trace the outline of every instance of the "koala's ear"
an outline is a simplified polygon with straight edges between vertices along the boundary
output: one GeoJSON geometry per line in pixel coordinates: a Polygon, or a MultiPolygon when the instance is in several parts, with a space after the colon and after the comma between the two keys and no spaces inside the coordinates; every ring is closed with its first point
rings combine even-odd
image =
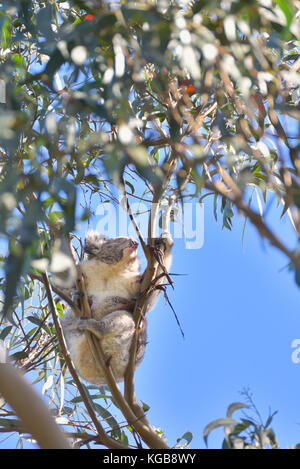
{"type": "Polygon", "coordinates": [[[90,231],[86,233],[86,235],[84,249],[86,253],[90,256],[93,256],[97,254],[101,248],[105,240],[105,236],[100,234],[95,231],[90,231]]]}

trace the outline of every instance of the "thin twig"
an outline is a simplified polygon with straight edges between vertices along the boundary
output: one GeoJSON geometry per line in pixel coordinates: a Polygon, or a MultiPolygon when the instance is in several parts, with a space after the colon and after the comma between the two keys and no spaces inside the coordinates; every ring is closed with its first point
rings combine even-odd
{"type": "MultiPolygon", "coordinates": [[[[57,287],[53,285],[51,287],[54,292],[64,301],[69,305],[74,312],[75,312],[76,316],[80,316],[82,315],[81,311],[75,304],[71,299],[71,298],[66,295],[62,290],[57,287]]],[[[44,283],[43,277],[37,274],[31,273],[29,273],[29,277],[30,276],[32,280],[37,280],[43,283],[44,283]]]]}
{"type": "Polygon", "coordinates": [[[123,195],[125,200],[127,212],[134,227],[141,244],[144,253],[146,257],[147,259],[149,255],[149,250],[143,238],[138,226],[136,222],[129,203],[125,189],[125,182],[123,179],[123,195]]]}

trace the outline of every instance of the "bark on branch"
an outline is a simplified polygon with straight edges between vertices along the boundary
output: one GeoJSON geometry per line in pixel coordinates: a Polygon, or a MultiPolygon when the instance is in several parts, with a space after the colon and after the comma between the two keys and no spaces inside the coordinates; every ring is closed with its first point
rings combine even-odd
{"type": "Polygon", "coordinates": [[[42,449],[71,449],[70,444],[54,420],[43,400],[30,384],[26,381],[22,374],[10,364],[0,364],[0,393],[15,412],[22,422],[26,431],[32,435],[42,449]]]}

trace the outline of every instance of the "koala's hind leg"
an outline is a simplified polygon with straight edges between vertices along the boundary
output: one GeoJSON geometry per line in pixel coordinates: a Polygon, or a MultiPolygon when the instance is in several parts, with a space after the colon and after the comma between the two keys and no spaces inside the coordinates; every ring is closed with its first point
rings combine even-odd
{"type": "Polygon", "coordinates": [[[94,334],[94,335],[100,339],[102,339],[104,335],[104,330],[103,325],[101,322],[91,318],[82,318],[78,320],[78,323],[77,328],[80,332],[89,331],[94,334]]]}

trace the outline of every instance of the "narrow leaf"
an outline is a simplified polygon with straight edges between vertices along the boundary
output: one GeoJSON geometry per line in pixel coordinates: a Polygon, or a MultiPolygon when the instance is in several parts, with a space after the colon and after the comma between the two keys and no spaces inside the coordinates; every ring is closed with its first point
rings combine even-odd
{"type": "Polygon", "coordinates": [[[206,445],[207,447],[207,442],[208,436],[211,432],[213,430],[220,427],[226,426],[235,425],[238,423],[236,420],[229,418],[220,418],[215,420],[214,420],[206,426],[203,432],[203,437],[206,445]]]}
{"type": "Polygon", "coordinates": [[[244,408],[248,408],[250,407],[246,404],[239,402],[235,402],[237,403],[233,403],[228,407],[227,412],[227,417],[230,418],[231,418],[232,414],[237,410],[244,408]]]}

